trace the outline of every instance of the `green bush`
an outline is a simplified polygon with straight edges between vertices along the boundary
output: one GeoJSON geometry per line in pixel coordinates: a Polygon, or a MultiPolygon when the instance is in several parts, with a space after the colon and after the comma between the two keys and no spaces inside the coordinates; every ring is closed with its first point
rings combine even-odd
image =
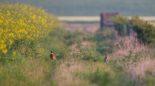
{"type": "Polygon", "coordinates": [[[137,36],[141,42],[142,41],[144,43],[150,44],[154,44],[155,42],[155,27],[147,22],[142,20],[137,17],[133,17],[131,20],[131,24],[134,31],[137,32],[137,36]]]}
{"type": "Polygon", "coordinates": [[[44,38],[41,40],[40,39],[40,43],[37,45],[39,49],[39,47],[41,47],[45,48],[43,49],[46,57],[49,57],[50,51],[52,51],[56,53],[58,59],[60,59],[64,57],[67,53],[69,49],[67,48],[69,48],[67,44],[65,39],[66,35],[68,35],[66,30],[58,28],[49,33],[49,35],[48,35],[44,38]]]}
{"type": "MultiPolygon", "coordinates": [[[[91,85],[100,86],[135,86],[133,81],[129,78],[122,72],[119,70],[118,72],[118,69],[114,71],[115,70],[108,70],[107,72],[107,69],[102,69],[100,68],[94,71],[91,71],[78,74],[80,77],[80,78],[85,80],[85,79],[89,81],[91,84],[91,85]]],[[[105,64],[105,68],[109,68],[106,66],[105,64]]]]}
{"type": "Polygon", "coordinates": [[[122,16],[116,16],[118,17],[114,18],[115,28],[118,32],[119,35],[122,36],[129,35],[131,30],[135,31],[137,34],[137,38],[142,42],[146,44],[154,45],[155,41],[155,26],[152,25],[146,21],[141,20],[139,17],[134,17],[130,20],[122,16]]]}
{"type": "Polygon", "coordinates": [[[115,38],[115,34],[116,34],[114,30],[110,28],[104,28],[101,32],[100,30],[98,31],[97,32],[95,35],[96,42],[97,46],[96,45],[96,50],[102,54],[111,53],[112,53],[113,49],[113,43],[115,42],[113,42],[115,38]]]}
{"type": "Polygon", "coordinates": [[[130,28],[130,24],[127,18],[124,17],[119,15],[120,16],[116,16],[113,20],[113,21],[115,24],[115,29],[116,31],[117,29],[118,35],[123,36],[129,35],[130,28]]]}
{"type": "Polygon", "coordinates": [[[95,73],[90,74],[89,78],[92,83],[95,83],[99,86],[104,86],[102,85],[106,86],[110,83],[111,79],[108,73],[104,73],[98,70],[94,72],[95,73]]]}

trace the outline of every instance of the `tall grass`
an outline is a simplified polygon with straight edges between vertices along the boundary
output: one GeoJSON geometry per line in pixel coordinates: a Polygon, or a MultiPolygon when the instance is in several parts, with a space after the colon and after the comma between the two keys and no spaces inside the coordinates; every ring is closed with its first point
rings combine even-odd
{"type": "Polygon", "coordinates": [[[64,27],[59,27],[58,22],[55,17],[51,16],[42,9],[38,9],[34,7],[20,4],[8,4],[0,6],[0,10],[3,11],[0,15],[0,23],[3,27],[1,28],[0,37],[2,38],[0,42],[0,85],[5,86],[154,86],[154,74],[155,70],[154,66],[154,49],[147,46],[138,41],[135,33],[135,36],[127,36],[121,37],[117,35],[115,29],[107,28],[102,31],[98,30],[95,34],[87,33],[80,31],[69,31],[64,29],[64,27]],[[53,61],[49,58],[50,52],[51,51],[55,52],[57,56],[57,60],[53,61]],[[107,63],[104,63],[105,54],[109,54],[110,58],[107,63]],[[10,32],[17,36],[12,38],[8,33],[10,32]],[[14,19],[18,21],[17,24],[12,20],[14,19]],[[22,9],[16,9],[20,7],[22,9]],[[26,37],[32,35],[32,37],[26,37]],[[14,26],[15,23],[17,27],[14,26]],[[19,32],[16,30],[21,30],[19,32]],[[36,31],[39,30],[39,33],[36,31]],[[5,19],[3,18],[8,17],[5,19]],[[10,39],[12,42],[11,44],[10,39]],[[25,26],[25,28],[22,27],[25,26]]]}

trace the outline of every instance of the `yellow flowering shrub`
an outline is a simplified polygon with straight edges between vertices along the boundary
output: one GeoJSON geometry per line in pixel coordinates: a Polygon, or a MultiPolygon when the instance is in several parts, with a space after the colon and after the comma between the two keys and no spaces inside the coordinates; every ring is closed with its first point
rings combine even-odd
{"type": "Polygon", "coordinates": [[[58,23],[57,19],[53,16],[44,11],[43,9],[39,9],[35,7],[29,5],[19,4],[0,4],[0,53],[6,54],[9,50],[11,46],[15,43],[15,41],[21,40],[36,41],[38,39],[39,39],[47,34],[53,29],[58,27],[58,23]]]}

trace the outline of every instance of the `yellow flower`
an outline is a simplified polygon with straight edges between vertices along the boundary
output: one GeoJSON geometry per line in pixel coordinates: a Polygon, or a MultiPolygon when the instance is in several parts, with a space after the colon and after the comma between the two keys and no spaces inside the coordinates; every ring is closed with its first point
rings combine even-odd
{"type": "Polygon", "coordinates": [[[1,51],[5,54],[8,52],[7,48],[5,48],[1,51]]]}
{"type": "Polygon", "coordinates": [[[36,19],[36,15],[33,15],[32,18],[34,21],[36,19]]]}
{"type": "Polygon", "coordinates": [[[10,47],[12,47],[13,44],[14,46],[15,41],[21,40],[36,41],[47,34],[58,25],[54,23],[58,21],[43,10],[42,9],[38,9],[34,7],[21,4],[3,4],[1,5],[0,6],[0,10],[2,10],[2,12],[0,12],[0,47],[0,52],[4,53],[5,55],[8,52],[10,47]],[[55,22],[51,22],[51,21],[55,21],[55,22]],[[17,9],[20,8],[22,9],[17,9]]]}

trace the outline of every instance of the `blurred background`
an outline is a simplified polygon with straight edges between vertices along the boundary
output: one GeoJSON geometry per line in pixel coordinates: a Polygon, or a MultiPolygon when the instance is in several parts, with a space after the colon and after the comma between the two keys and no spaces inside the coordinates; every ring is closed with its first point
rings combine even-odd
{"type": "Polygon", "coordinates": [[[56,15],[61,16],[92,16],[96,16],[101,12],[118,12],[124,15],[133,16],[137,15],[142,16],[153,16],[155,13],[155,9],[154,11],[155,6],[154,5],[155,1],[153,0],[0,0],[1,2],[14,3],[22,3],[34,5],[45,9],[46,11],[51,12],[56,15]]]}
{"type": "Polygon", "coordinates": [[[155,4],[155,0],[0,0],[0,86],[155,86],[155,16],[155,4]]]}

